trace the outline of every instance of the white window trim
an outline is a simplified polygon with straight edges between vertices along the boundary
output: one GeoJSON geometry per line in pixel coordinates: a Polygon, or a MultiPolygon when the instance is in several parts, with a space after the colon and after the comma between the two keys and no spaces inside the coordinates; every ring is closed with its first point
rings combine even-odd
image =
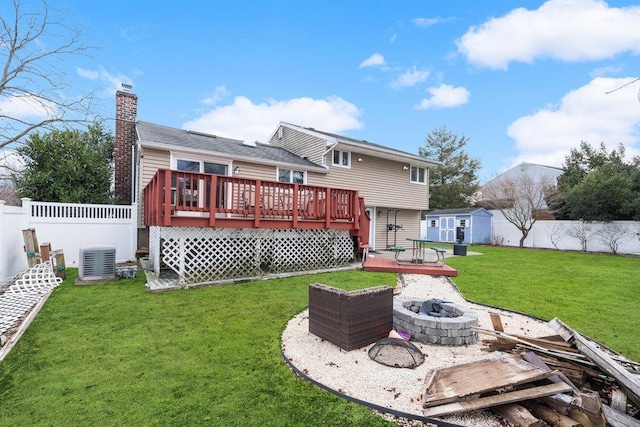
{"type": "Polygon", "coordinates": [[[425,167],[413,165],[410,165],[409,169],[409,173],[410,183],[424,185],[426,185],[428,180],[428,169],[425,167]],[[419,173],[420,169],[424,170],[424,181],[414,180],[412,178],[412,170],[413,168],[417,168],[419,173]]]}
{"type": "Polygon", "coordinates": [[[332,166],[344,168],[349,169],[351,168],[351,162],[352,156],[350,151],[333,149],[331,152],[331,164],[332,166]],[[340,158],[341,161],[345,152],[347,155],[347,165],[343,165],[340,161],[340,163],[335,163],[334,160],[334,153],[337,152],[341,153],[340,158]]]}
{"type": "MultiPolygon", "coordinates": [[[[306,170],[302,169],[296,169],[288,167],[276,167],[275,180],[275,181],[280,182],[279,179],[279,173],[280,169],[283,169],[288,170],[292,172],[296,171],[304,173],[303,174],[303,181],[302,185],[307,184],[307,177],[308,173],[306,170]]],[[[289,184],[293,184],[292,179],[293,181],[293,173],[291,173],[289,184]]]]}
{"type": "Polygon", "coordinates": [[[204,170],[204,163],[214,163],[223,164],[227,165],[227,176],[231,176],[233,174],[232,165],[232,161],[213,157],[207,157],[199,156],[195,157],[191,155],[171,152],[170,155],[170,169],[177,170],[177,161],[180,160],[198,162],[200,163],[200,170],[204,170]]]}

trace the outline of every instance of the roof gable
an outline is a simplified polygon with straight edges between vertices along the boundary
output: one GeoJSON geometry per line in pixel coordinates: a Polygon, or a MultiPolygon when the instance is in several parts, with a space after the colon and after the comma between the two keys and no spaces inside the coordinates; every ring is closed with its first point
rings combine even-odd
{"type": "MultiPolygon", "coordinates": [[[[284,126],[293,129],[324,140],[327,148],[327,152],[341,145],[345,145],[347,150],[356,152],[360,152],[369,156],[416,164],[427,167],[438,166],[441,162],[425,158],[417,155],[364,140],[360,140],[312,128],[308,128],[284,122],[281,122],[278,127],[284,126]]],[[[277,128],[272,137],[278,132],[277,128]]]]}

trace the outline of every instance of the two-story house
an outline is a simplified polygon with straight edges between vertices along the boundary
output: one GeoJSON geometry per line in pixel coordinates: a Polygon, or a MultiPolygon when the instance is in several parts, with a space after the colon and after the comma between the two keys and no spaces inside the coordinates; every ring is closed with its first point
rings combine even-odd
{"type": "Polygon", "coordinates": [[[429,159],[363,140],[359,140],[318,130],[281,122],[269,140],[270,145],[284,148],[325,168],[327,173],[307,175],[308,183],[357,189],[364,200],[371,219],[371,227],[369,241],[371,249],[379,251],[407,244],[406,239],[420,236],[421,211],[428,210],[429,204],[429,168],[440,164],[429,159]]]}
{"type": "MultiPolygon", "coordinates": [[[[140,226],[139,241],[144,245],[148,240],[150,254],[159,269],[160,255],[154,251],[175,252],[176,260],[162,259],[165,264],[179,266],[208,252],[211,257],[220,256],[219,249],[212,250],[203,243],[196,248],[186,247],[198,238],[206,243],[222,238],[228,247],[235,237],[219,237],[231,229],[269,229],[270,237],[287,229],[297,229],[298,235],[287,243],[289,247],[274,255],[281,248],[275,243],[257,243],[257,232],[239,248],[229,250],[227,260],[208,260],[196,268],[207,270],[214,264],[238,265],[238,256],[248,256],[246,247],[260,247],[261,253],[255,252],[246,273],[250,275],[261,269],[284,271],[293,268],[284,258],[298,258],[297,264],[308,264],[327,257],[308,250],[309,241],[326,250],[328,240],[349,247],[352,237],[376,251],[406,244],[406,238],[419,236],[421,211],[429,209],[428,169],[439,164],[419,156],[376,144],[281,122],[266,143],[241,141],[219,136],[164,126],[137,120],[137,94],[119,90],[116,95],[116,134],[114,148],[116,197],[123,203],[138,202],[140,207],[140,226]],[[184,235],[199,236],[190,238],[177,237],[178,228],[184,235]],[[298,244],[306,246],[292,254],[292,248],[298,244]],[[336,237],[332,233],[348,233],[336,237]],[[263,252],[270,247],[268,256],[263,252]]],[[[354,251],[334,248],[330,257],[346,260],[354,251]]],[[[200,280],[209,273],[197,274],[200,280]]]]}

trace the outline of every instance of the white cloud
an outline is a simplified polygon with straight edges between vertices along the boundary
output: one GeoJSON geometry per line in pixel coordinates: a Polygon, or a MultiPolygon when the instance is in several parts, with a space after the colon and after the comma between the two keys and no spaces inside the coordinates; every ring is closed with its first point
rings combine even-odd
{"type": "Polygon", "coordinates": [[[230,93],[223,84],[216,87],[212,93],[206,96],[200,100],[201,103],[209,106],[218,104],[220,101],[230,95],[230,93]]]}
{"type": "Polygon", "coordinates": [[[626,154],[632,156],[639,153],[637,145],[640,141],[640,132],[638,128],[640,105],[636,96],[640,82],[608,94],[607,93],[630,82],[633,78],[596,78],[587,84],[564,95],[558,105],[545,108],[531,115],[522,117],[512,123],[508,128],[508,135],[515,140],[519,154],[514,163],[525,161],[560,167],[571,149],[578,148],[581,140],[597,147],[603,141],[609,149],[615,149],[621,142],[626,148],[626,154]]]}
{"type": "Polygon", "coordinates": [[[9,176],[11,171],[20,171],[24,169],[25,165],[23,158],[13,150],[5,148],[0,151],[0,178],[5,178],[9,176]]]}
{"type": "Polygon", "coordinates": [[[386,63],[383,55],[382,55],[378,53],[375,53],[360,63],[359,68],[374,67],[380,67],[385,65],[386,63]]]}
{"type": "Polygon", "coordinates": [[[40,120],[55,116],[57,108],[55,104],[46,100],[33,95],[10,96],[0,96],[0,111],[6,112],[10,112],[9,116],[15,119],[21,119],[31,120],[35,119],[40,120]]]}
{"type": "Polygon", "coordinates": [[[411,20],[412,24],[418,27],[425,28],[430,27],[434,25],[444,23],[451,22],[455,19],[451,17],[446,18],[438,17],[433,18],[415,18],[411,20]]]}
{"type": "Polygon", "coordinates": [[[503,17],[491,19],[479,26],[471,27],[466,34],[456,42],[459,50],[469,62],[482,67],[497,69],[507,69],[510,62],[532,63],[539,58],[552,58],[570,62],[602,60],[624,52],[640,53],[640,6],[632,6],[621,8],[610,7],[602,0],[549,0],[536,10],[529,10],[522,8],[515,9],[503,17]]]}
{"type": "MultiPolygon", "coordinates": [[[[114,91],[122,89],[122,83],[126,84],[133,85],[132,79],[122,73],[114,74],[109,73],[105,68],[101,66],[96,70],[90,70],[77,67],[76,71],[79,76],[86,79],[94,81],[99,81],[107,85],[104,92],[107,96],[113,95],[114,91]]],[[[134,70],[134,74],[139,75],[143,74],[139,69],[134,70]]]]}
{"type": "Polygon", "coordinates": [[[306,97],[286,100],[269,100],[263,103],[255,104],[247,97],[237,96],[231,105],[219,106],[195,119],[183,124],[183,128],[241,140],[265,142],[274,130],[279,122],[283,121],[306,127],[312,127],[330,132],[340,133],[346,130],[363,128],[359,119],[361,112],[356,106],[339,97],[330,97],[323,99],[314,99],[306,97]]]}
{"type": "Polygon", "coordinates": [[[430,71],[418,69],[415,66],[403,73],[395,80],[391,83],[391,87],[397,89],[414,86],[419,83],[426,81],[430,75],[430,71]]]}
{"type": "Polygon", "coordinates": [[[427,88],[427,90],[432,96],[429,98],[423,99],[420,104],[416,105],[415,109],[421,110],[433,108],[450,108],[466,104],[468,102],[470,95],[469,91],[463,87],[455,87],[445,84],[441,84],[440,86],[427,88]]]}

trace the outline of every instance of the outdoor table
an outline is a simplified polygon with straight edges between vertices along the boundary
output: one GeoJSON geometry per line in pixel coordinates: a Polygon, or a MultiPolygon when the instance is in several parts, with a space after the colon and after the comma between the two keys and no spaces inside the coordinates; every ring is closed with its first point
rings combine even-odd
{"type": "Polygon", "coordinates": [[[425,248],[421,247],[423,243],[432,243],[433,240],[425,238],[420,237],[416,238],[407,238],[407,240],[412,242],[412,261],[418,264],[423,264],[425,256],[425,248]]]}

